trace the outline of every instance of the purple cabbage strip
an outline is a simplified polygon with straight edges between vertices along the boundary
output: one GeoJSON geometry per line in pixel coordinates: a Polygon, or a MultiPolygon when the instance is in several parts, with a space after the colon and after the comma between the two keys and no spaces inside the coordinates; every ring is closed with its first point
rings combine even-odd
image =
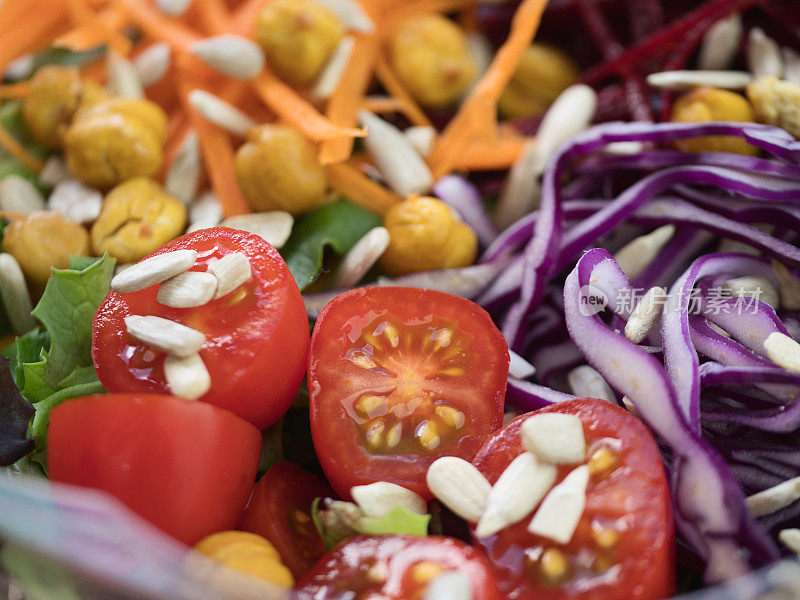
{"type": "Polygon", "coordinates": [[[727,366],[714,362],[707,362],[700,366],[701,383],[702,387],[724,385],[750,385],[756,382],[783,383],[800,384],[800,375],[791,373],[779,367],[753,367],[727,366]]]}
{"type": "Polygon", "coordinates": [[[547,406],[551,404],[576,398],[574,396],[554,390],[544,386],[511,377],[509,377],[507,386],[506,399],[507,403],[515,408],[525,411],[533,411],[547,406]]]}
{"type": "Polygon", "coordinates": [[[586,310],[581,294],[582,286],[595,285],[598,268],[621,288],[629,286],[627,280],[619,268],[608,268],[609,263],[616,264],[606,250],[594,249],[584,254],[567,278],[564,293],[567,326],[571,337],[593,367],[597,369],[614,388],[632,401],[641,417],[674,454],[672,484],[676,510],[676,521],[683,536],[706,562],[705,578],[709,582],[723,581],[747,572],[751,564],[760,565],[776,560],[779,554],[774,542],[747,511],[742,490],[725,461],[699,434],[695,427],[689,422],[679,404],[675,390],[664,368],[657,359],[606,326],[598,315],[586,310]]]}
{"type": "Polygon", "coordinates": [[[703,421],[734,423],[769,432],[780,433],[793,433],[800,427],[800,401],[796,400],[788,406],[781,406],[774,408],[755,410],[737,410],[703,411],[702,416],[703,421]]]}
{"type": "Polygon", "coordinates": [[[435,195],[457,212],[463,221],[472,228],[482,246],[486,247],[497,237],[498,232],[488,215],[477,188],[470,182],[462,177],[455,175],[449,175],[440,179],[434,184],[432,189],[435,195]]]}
{"type": "Polygon", "coordinates": [[[537,379],[547,385],[551,385],[551,377],[570,369],[574,368],[586,362],[582,354],[571,340],[567,339],[559,343],[548,345],[537,350],[530,358],[530,362],[536,369],[537,379]]]}
{"type": "Polygon", "coordinates": [[[756,354],[766,357],[764,342],[771,333],[777,332],[789,335],[788,330],[780,320],[772,307],[753,298],[744,298],[740,297],[719,299],[711,301],[707,296],[703,301],[703,315],[710,321],[721,328],[749,349],[756,354]]]}
{"type": "Polygon", "coordinates": [[[647,289],[657,285],[667,287],[683,272],[712,238],[710,233],[692,228],[686,227],[678,230],[671,240],[663,247],[658,255],[632,282],[634,288],[647,289]]]}

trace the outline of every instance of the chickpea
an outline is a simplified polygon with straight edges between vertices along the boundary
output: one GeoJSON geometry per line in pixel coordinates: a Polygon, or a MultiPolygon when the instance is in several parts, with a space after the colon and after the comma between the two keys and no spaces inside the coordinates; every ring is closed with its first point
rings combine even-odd
{"type": "Polygon", "coordinates": [[[395,275],[438,269],[463,267],[474,263],[477,251],[477,238],[471,228],[462,222],[456,213],[448,206],[439,200],[428,197],[412,197],[392,207],[384,217],[384,225],[390,233],[390,243],[379,261],[385,270],[395,275]]]}
{"type": "Polygon", "coordinates": [[[45,66],[38,70],[30,81],[30,90],[22,103],[22,117],[28,131],[37,142],[48,149],[56,149],[60,147],[62,134],[81,102],[82,85],[78,69],[73,67],[45,66]]]}
{"type": "Polygon", "coordinates": [[[752,82],[747,89],[747,95],[754,107],[756,118],[760,122],[781,127],[787,131],[796,138],[800,139],[800,83],[779,80],[774,77],[763,77],[752,82]]]}
{"type": "Polygon", "coordinates": [[[262,10],[258,17],[256,39],[264,50],[269,64],[281,78],[293,85],[305,85],[314,81],[328,60],[333,51],[345,33],[344,27],[337,17],[325,7],[310,0],[275,0],[262,10]]]}
{"type": "Polygon", "coordinates": [[[433,108],[446,106],[455,102],[465,92],[478,73],[476,63],[468,48],[466,37],[462,29],[451,20],[439,15],[430,15],[408,20],[397,30],[391,41],[391,59],[394,70],[416,100],[422,105],[433,108]]]}
{"type": "Polygon", "coordinates": [[[577,80],[579,73],[579,68],[569,56],[557,48],[545,44],[535,43],[526,49],[512,78],[499,99],[498,108],[503,116],[509,118],[518,118],[536,115],[545,111],[563,91],[577,80]]]}
{"type": "Polygon", "coordinates": [[[91,228],[91,239],[93,248],[98,255],[107,252],[121,263],[134,263],[182,233],[186,225],[187,213],[185,206],[178,200],[170,195],[154,180],[144,177],[136,177],[119,184],[106,195],[100,215],[91,228]]]}
{"type": "Polygon", "coordinates": [[[30,213],[24,218],[13,220],[4,230],[3,250],[14,256],[20,265],[26,277],[35,289],[41,291],[46,284],[53,267],[63,269],[69,267],[69,255],[89,256],[89,236],[86,230],[78,224],[67,219],[59,213],[48,211],[30,213]]]}
{"type": "MultiPolygon", "coordinates": [[[[748,101],[742,96],[733,92],[709,87],[700,87],[678,98],[673,106],[671,120],[677,122],[735,121],[740,122],[749,122],[754,121],[753,109],[748,101]]],[[[706,151],[728,152],[746,155],[756,155],[759,151],[741,138],[729,136],[710,136],[677,141],[674,145],[681,151],[694,153],[706,151]]]]}
{"type": "Polygon", "coordinates": [[[235,157],[235,166],[237,178],[245,196],[255,211],[259,212],[280,209],[296,215],[316,207],[324,201],[328,186],[327,173],[319,163],[314,145],[293,128],[281,125],[265,125],[249,131],[248,142],[241,146],[235,157]]]}
{"type": "Polygon", "coordinates": [[[147,100],[124,98],[111,98],[80,110],[64,136],[65,152],[69,171],[87,185],[102,189],[107,189],[131,177],[155,175],[163,161],[163,149],[167,135],[167,117],[163,110],[156,104],[147,100]]]}
{"type": "Polygon", "coordinates": [[[271,543],[266,539],[256,534],[240,531],[223,531],[207,537],[199,542],[195,547],[196,551],[218,561],[228,568],[236,570],[257,578],[268,581],[286,588],[292,587],[294,583],[292,573],[282,564],[280,555],[271,543]]]}

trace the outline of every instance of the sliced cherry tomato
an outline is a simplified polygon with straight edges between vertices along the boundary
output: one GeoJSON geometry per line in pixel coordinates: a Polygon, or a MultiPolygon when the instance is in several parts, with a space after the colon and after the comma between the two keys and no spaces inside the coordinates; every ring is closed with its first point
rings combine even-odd
{"type": "Polygon", "coordinates": [[[93,488],[108,492],[163,531],[190,545],[213,533],[234,527],[248,498],[258,465],[261,443],[260,433],[253,426],[229,412],[213,406],[162,395],[111,394],[66,401],[51,412],[48,433],[48,468],[53,481],[93,488]]]}
{"type": "Polygon", "coordinates": [[[133,339],[127,333],[124,320],[128,315],[154,315],[175,321],[206,334],[207,341],[199,353],[211,377],[211,388],[200,400],[228,409],[261,429],[273,423],[288,409],[302,382],[308,346],[308,323],[301,295],[293,278],[278,252],[259,236],[228,228],[212,228],[185,235],[170,242],[151,255],[183,249],[197,250],[198,258],[191,270],[204,271],[210,263],[229,253],[242,252],[249,258],[252,274],[251,279],[223,297],[194,308],[172,308],[156,302],[157,285],[138,292],[121,294],[111,291],[97,311],[94,322],[92,356],[100,379],[106,389],[112,392],[143,392],[170,393],[162,371],[165,354],[133,339]]]}
{"type": "Polygon", "coordinates": [[[455,455],[470,461],[486,439],[501,425],[509,358],[505,340],[484,310],[468,300],[439,292],[411,288],[377,287],[351,290],[333,299],[319,315],[312,337],[308,374],[312,435],[320,462],[332,486],[344,498],[352,486],[383,480],[393,482],[430,498],[424,477],[428,466],[441,455],[455,455]]]}
{"type": "Polygon", "coordinates": [[[303,576],[327,550],[311,518],[311,505],[316,497],[333,497],[333,491],[317,477],[287,460],[274,465],[254,487],[252,496],[239,524],[239,529],[261,535],[273,544],[296,579],[303,576]]]}
{"type": "Polygon", "coordinates": [[[315,566],[296,586],[296,600],[331,600],[345,598],[368,598],[376,600],[417,600],[424,597],[429,583],[436,576],[448,571],[457,571],[468,579],[471,585],[471,600],[500,600],[492,568],[481,551],[452,538],[437,536],[420,537],[406,536],[361,536],[346,540],[322,558],[315,566]]]}
{"type": "MultiPolygon", "coordinates": [[[[587,446],[587,460],[591,474],[584,513],[570,542],[564,545],[528,532],[527,527],[530,517],[501,531],[496,535],[476,540],[486,551],[495,568],[501,592],[509,598],[604,600],[650,600],[670,597],[674,589],[674,530],[669,489],[659,451],[649,430],[637,419],[621,408],[600,400],[582,399],[562,402],[537,411],[573,414],[582,419],[587,446]]],[[[476,456],[474,464],[493,484],[513,459],[524,451],[520,436],[520,426],[533,412],[515,419],[492,437],[476,456]]],[[[560,482],[577,464],[559,467],[556,483],[560,482]]]]}

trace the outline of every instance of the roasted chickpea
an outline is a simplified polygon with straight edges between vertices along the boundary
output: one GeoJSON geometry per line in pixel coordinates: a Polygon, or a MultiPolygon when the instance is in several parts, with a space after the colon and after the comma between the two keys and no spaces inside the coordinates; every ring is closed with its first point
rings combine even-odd
{"type": "Polygon", "coordinates": [[[45,66],[38,70],[30,81],[30,90],[22,103],[22,114],[25,125],[31,136],[41,145],[50,149],[60,148],[63,130],[67,127],[75,112],[80,107],[82,86],[78,69],[73,67],[45,66]]]}
{"type": "Polygon", "coordinates": [[[579,68],[571,58],[559,49],[545,44],[535,43],[526,49],[512,78],[499,99],[498,107],[503,117],[516,118],[531,116],[544,112],[564,90],[577,80],[579,73],[579,68]]]}
{"type": "MultiPolygon", "coordinates": [[[[749,122],[754,121],[753,109],[747,99],[737,93],[710,87],[700,87],[678,98],[673,106],[671,120],[677,122],[735,121],[740,122],[749,122]]],[[[729,136],[710,136],[677,141],[675,145],[680,151],[696,153],[706,151],[728,152],[746,155],[756,155],[758,150],[741,138],[729,136]]]]}
{"type": "Polygon", "coordinates": [[[28,281],[39,291],[44,288],[53,267],[63,269],[69,267],[69,255],[84,256],[89,255],[89,236],[86,230],[78,224],[67,219],[59,213],[48,211],[33,212],[24,218],[14,220],[4,229],[3,250],[13,256],[20,265],[28,281]]]}
{"type": "Polygon", "coordinates": [[[219,562],[228,568],[236,570],[257,578],[288,588],[293,587],[294,581],[291,573],[285,565],[281,562],[281,558],[274,546],[266,539],[256,534],[239,531],[224,531],[209,536],[202,540],[195,546],[195,550],[219,562]]]}
{"type": "Polygon", "coordinates": [[[315,80],[345,32],[343,25],[333,13],[323,6],[310,0],[275,0],[262,10],[258,17],[256,39],[265,52],[268,63],[281,78],[293,85],[305,85],[315,80]]]}
{"type": "Polygon", "coordinates": [[[392,207],[384,217],[384,225],[390,234],[390,243],[379,261],[385,270],[396,275],[431,270],[462,267],[474,263],[477,251],[477,238],[472,229],[461,221],[457,214],[448,206],[439,200],[428,197],[412,197],[392,207]]]}
{"type": "Polygon", "coordinates": [[[155,175],[163,160],[163,149],[167,134],[167,117],[163,110],[156,104],[147,100],[124,98],[109,98],[79,111],[64,137],[65,152],[69,171],[89,186],[106,189],[131,177],[155,175]]]}
{"type": "Polygon", "coordinates": [[[477,70],[476,63],[468,48],[466,37],[462,29],[451,20],[439,15],[429,15],[408,20],[400,26],[391,41],[391,59],[394,70],[417,101],[426,107],[442,107],[452,104],[465,92],[476,76],[477,70]]]}
{"type": "Polygon", "coordinates": [[[756,119],[760,122],[781,127],[787,131],[796,138],[800,139],[800,83],[779,80],[774,77],[763,77],[752,82],[747,89],[747,95],[754,107],[756,119]]]}
{"type": "Polygon", "coordinates": [[[91,239],[93,248],[98,255],[107,252],[121,263],[134,263],[183,232],[186,225],[187,213],[185,206],[178,200],[169,194],[154,180],[144,177],[136,177],[119,184],[106,195],[100,215],[91,228],[91,239]]]}
{"type": "Polygon", "coordinates": [[[259,212],[280,209],[296,215],[316,207],[324,201],[328,186],[327,173],[318,161],[315,146],[292,127],[280,125],[265,125],[249,131],[247,143],[240,147],[235,158],[236,176],[245,196],[255,211],[259,212]]]}

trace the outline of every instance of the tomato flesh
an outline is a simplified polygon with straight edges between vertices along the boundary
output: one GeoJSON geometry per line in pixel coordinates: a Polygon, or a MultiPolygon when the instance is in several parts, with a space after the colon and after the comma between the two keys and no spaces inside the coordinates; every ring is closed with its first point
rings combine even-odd
{"type": "Polygon", "coordinates": [[[250,492],[259,461],[261,437],[257,429],[229,412],[213,406],[161,395],[111,394],[69,400],[52,410],[48,431],[48,464],[50,477],[54,481],[107,491],[156,526],[179,540],[191,545],[210,534],[234,527],[250,492]]]}
{"type": "Polygon", "coordinates": [[[239,524],[239,529],[261,535],[273,544],[296,579],[303,576],[327,550],[311,518],[311,505],[316,497],[333,497],[333,491],[317,477],[292,463],[284,461],[274,465],[254,487],[252,496],[239,524]]]}
{"type": "Polygon", "coordinates": [[[341,497],[347,497],[352,486],[388,480],[430,497],[424,478],[428,465],[442,455],[457,455],[470,461],[488,436],[501,425],[509,356],[504,339],[483,309],[464,299],[437,292],[408,288],[374,288],[353,289],[332,300],[319,316],[312,337],[308,374],[312,434],[322,468],[341,497]]]}
{"type": "MultiPolygon", "coordinates": [[[[492,536],[474,540],[484,549],[494,565],[501,592],[508,598],[606,600],[653,599],[670,597],[674,589],[674,531],[669,490],[660,454],[651,434],[639,420],[620,408],[599,400],[572,400],[550,406],[536,412],[557,412],[577,415],[583,423],[587,447],[587,460],[591,474],[584,513],[570,542],[563,545],[528,532],[529,516],[492,536]]],[[[533,412],[517,418],[493,436],[472,462],[493,484],[513,459],[524,451],[520,436],[521,425],[533,412]]],[[[576,465],[559,466],[556,484],[560,482],[576,465]]]]}
{"type": "Polygon", "coordinates": [[[122,294],[111,291],[97,311],[94,322],[92,355],[98,375],[105,388],[112,392],[141,392],[170,393],[163,372],[165,354],[133,339],[127,334],[124,318],[131,315],[154,315],[184,324],[205,334],[208,340],[199,353],[211,377],[211,388],[200,400],[229,410],[262,429],[273,423],[288,409],[302,382],[308,346],[308,323],[300,293],[288,269],[277,251],[260,237],[242,231],[215,227],[176,238],[150,256],[181,249],[192,249],[198,252],[197,262],[190,270],[205,271],[210,263],[231,252],[242,252],[249,258],[252,278],[227,295],[201,306],[190,308],[173,308],[157,303],[158,285],[134,293],[122,294]]]}
{"type": "Polygon", "coordinates": [[[375,600],[418,600],[424,597],[429,582],[437,575],[446,571],[458,571],[471,582],[472,600],[500,600],[491,567],[481,552],[455,539],[436,536],[421,537],[403,536],[363,536],[346,540],[322,558],[310,572],[298,583],[295,593],[296,600],[331,600],[343,598],[369,598],[375,600]]]}

